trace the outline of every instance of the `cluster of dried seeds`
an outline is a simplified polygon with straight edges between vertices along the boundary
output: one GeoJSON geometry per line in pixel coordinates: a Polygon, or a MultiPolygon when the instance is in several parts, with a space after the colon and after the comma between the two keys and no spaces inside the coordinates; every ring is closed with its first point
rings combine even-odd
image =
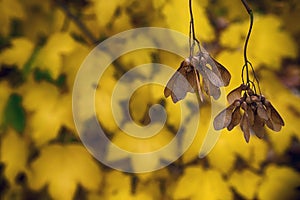
{"type": "Polygon", "coordinates": [[[280,115],[269,101],[262,95],[256,94],[249,86],[242,84],[242,85],[230,92],[227,97],[228,101],[230,105],[216,116],[214,120],[214,127],[216,130],[220,130],[226,127],[229,131],[239,124],[240,124],[241,130],[243,131],[246,142],[249,142],[250,137],[250,133],[253,132],[258,138],[262,138],[265,133],[264,125],[275,131],[280,131],[282,126],[284,126],[284,122],[280,115]],[[245,94],[241,95],[242,91],[245,94]]]}
{"type": "Polygon", "coordinates": [[[202,50],[194,56],[187,58],[183,61],[175,74],[171,78],[167,84],[165,88],[164,93],[165,97],[171,96],[174,103],[185,98],[188,91],[192,93],[197,92],[202,102],[203,100],[203,91],[208,95],[213,97],[214,99],[218,99],[221,93],[220,91],[220,87],[229,85],[230,80],[231,76],[227,69],[222,65],[215,60],[202,48],[202,50]]]}

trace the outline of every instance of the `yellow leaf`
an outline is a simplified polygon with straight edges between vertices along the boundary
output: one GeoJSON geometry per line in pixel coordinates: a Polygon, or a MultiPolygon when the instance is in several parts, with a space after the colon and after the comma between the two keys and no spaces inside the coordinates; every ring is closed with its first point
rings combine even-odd
{"type": "Polygon", "coordinates": [[[18,0],[3,0],[1,1],[0,2],[0,14],[1,12],[0,19],[0,24],[1,30],[0,28],[0,33],[4,35],[8,35],[10,31],[10,23],[12,19],[23,19],[25,18],[25,14],[24,9],[18,0]]]}
{"type": "Polygon", "coordinates": [[[140,137],[134,137],[125,133],[121,131],[117,132],[112,140],[113,144],[109,144],[108,150],[107,161],[111,162],[129,157],[131,158],[131,163],[134,171],[145,171],[142,169],[157,169],[160,165],[160,159],[170,160],[176,158],[177,152],[176,150],[177,146],[176,140],[174,145],[160,151],[158,151],[169,143],[174,138],[171,132],[165,128],[163,128],[158,132],[156,131],[160,129],[161,125],[158,123],[154,123],[149,126],[141,127],[143,129],[136,129],[136,126],[132,124],[125,125],[126,130],[129,130],[129,133],[132,134],[140,135],[140,137]],[[144,153],[146,156],[137,156],[130,153],[144,153]],[[113,146],[116,145],[124,151],[122,154],[118,154],[121,152],[113,146]],[[147,136],[154,135],[151,137],[147,137],[147,136]],[[141,133],[140,130],[144,130],[141,133]],[[145,137],[147,138],[141,138],[145,137]]]}
{"type": "Polygon", "coordinates": [[[245,19],[246,17],[246,20],[248,16],[244,7],[240,1],[234,0],[225,0],[227,1],[222,1],[218,2],[218,4],[212,6],[218,6],[219,4],[221,10],[225,10],[226,14],[226,18],[230,19],[230,21],[245,19]]]}
{"type": "MultiPolygon", "coordinates": [[[[151,49],[144,49],[142,50],[137,50],[127,53],[123,55],[119,58],[121,63],[124,68],[124,69],[128,70],[138,66],[144,64],[152,63],[151,54],[155,51],[151,49]]],[[[127,48],[132,48],[132,49],[136,48],[137,45],[135,44],[149,44],[153,43],[148,39],[143,37],[139,37],[132,41],[128,41],[125,45],[129,47],[127,48]]]]}
{"type": "Polygon", "coordinates": [[[97,190],[100,186],[102,178],[101,172],[98,166],[91,157],[84,147],[79,145],[73,144],[64,146],[60,145],[53,145],[47,146],[41,150],[41,154],[36,160],[32,162],[30,167],[31,171],[30,175],[28,179],[29,187],[35,190],[39,190],[47,184],[50,195],[55,199],[72,199],[76,190],[77,185],[79,184],[88,190],[97,190]]]}
{"type": "Polygon", "coordinates": [[[233,199],[233,196],[228,185],[226,183],[219,172],[214,170],[205,170],[198,166],[197,167],[193,166],[194,167],[189,167],[185,168],[184,174],[180,178],[173,193],[173,199],[208,199],[212,200],[217,199],[233,199]]]}
{"type": "Polygon", "coordinates": [[[123,2],[123,0],[115,1],[116,0],[112,1],[97,0],[93,0],[92,2],[95,14],[96,14],[97,19],[99,27],[102,28],[106,27],[108,24],[112,19],[115,12],[117,8],[122,6],[123,2]]]}
{"type": "MultiPolygon", "coordinates": [[[[192,162],[193,160],[198,159],[199,154],[199,150],[200,150],[204,140],[204,138],[208,131],[208,128],[211,118],[209,117],[211,113],[210,110],[209,106],[202,106],[200,109],[200,117],[199,119],[197,132],[195,138],[193,138],[191,146],[184,152],[183,157],[182,159],[184,163],[192,162]]],[[[190,124],[195,124],[196,119],[197,121],[197,115],[193,116],[189,123],[185,124],[183,124],[183,126],[188,127],[193,126],[190,124]]],[[[187,134],[183,134],[182,143],[184,147],[186,143],[188,143],[191,138],[187,138],[187,137],[191,137],[187,134]]]]}
{"type": "Polygon", "coordinates": [[[8,65],[15,65],[20,69],[22,69],[25,63],[27,62],[31,55],[34,47],[33,43],[29,40],[25,38],[18,38],[12,40],[12,46],[4,50],[0,55],[0,62],[1,62],[8,65]]]}
{"type": "Polygon", "coordinates": [[[102,126],[111,133],[116,131],[117,127],[112,111],[112,94],[117,82],[115,78],[116,72],[116,71],[113,65],[110,65],[102,75],[97,87],[95,98],[95,104],[96,114],[102,126]]]}
{"type": "Polygon", "coordinates": [[[251,37],[249,44],[249,58],[253,65],[258,67],[262,65],[266,65],[270,68],[277,69],[281,66],[281,60],[284,58],[296,58],[298,54],[297,44],[290,35],[287,31],[282,28],[282,23],[280,18],[276,16],[272,15],[267,15],[265,16],[257,17],[253,29],[253,34],[251,37]]]}
{"type": "Polygon", "coordinates": [[[200,183],[201,185],[201,181],[203,185],[204,170],[200,167],[186,167],[185,170],[184,174],[180,178],[177,183],[175,190],[173,194],[173,198],[176,199],[191,198],[189,199],[195,198],[196,193],[200,192],[201,187],[200,183]],[[189,185],[188,186],[188,187],[185,186],[189,185]],[[194,178],[197,177],[199,178],[194,178]],[[202,182],[201,180],[202,178],[202,182]]]}
{"type": "Polygon", "coordinates": [[[244,159],[246,161],[253,167],[259,169],[261,164],[266,158],[268,150],[268,144],[263,140],[259,139],[253,134],[251,138],[249,144],[246,144],[244,140],[243,133],[239,127],[235,127],[232,131],[223,130],[218,142],[212,151],[208,156],[208,159],[213,167],[219,170],[223,173],[227,173],[234,168],[233,167],[237,155],[244,159]]]}
{"type": "Polygon", "coordinates": [[[63,65],[62,72],[66,74],[67,74],[67,84],[70,90],[74,89],[73,88],[74,81],[80,67],[86,57],[91,51],[92,50],[88,47],[82,44],[78,43],[76,43],[74,49],[71,53],[67,55],[63,61],[63,65]]]}
{"type": "MultiPolygon", "coordinates": [[[[270,68],[278,70],[281,65],[281,60],[284,58],[296,58],[298,52],[297,47],[295,42],[288,32],[282,29],[282,24],[281,19],[273,15],[263,15],[255,17],[253,29],[249,42],[249,47],[248,58],[255,68],[262,67],[260,66],[265,65],[270,68]]],[[[243,48],[244,44],[244,38],[248,32],[249,24],[248,19],[247,21],[234,23],[222,32],[221,37],[221,44],[224,46],[237,49],[238,51],[243,48]]],[[[240,67],[241,67],[245,64],[243,62],[240,67]]]]}
{"type": "Polygon", "coordinates": [[[115,18],[114,19],[111,27],[111,31],[108,32],[109,35],[117,34],[117,33],[128,30],[133,28],[133,25],[131,23],[131,19],[127,12],[123,11],[122,11],[120,16],[119,16],[115,18]]]}
{"type": "Polygon", "coordinates": [[[148,84],[137,89],[131,97],[131,99],[129,105],[130,112],[133,119],[136,123],[142,124],[146,124],[149,119],[149,108],[154,104],[159,102],[159,101],[163,96],[163,90],[164,88],[160,86],[152,84],[148,84]]]}
{"type": "Polygon", "coordinates": [[[140,181],[136,182],[138,183],[136,187],[135,192],[132,191],[132,183],[131,179],[134,177],[127,174],[122,173],[118,171],[115,170],[110,172],[106,173],[105,178],[105,182],[104,199],[109,199],[109,200],[113,199],[117,200],[121,199],[136,200],[144,199],[146,200],[157,199],[161,199],[160,195],[160,191],[159,184],[158,185],[156,181],[148,180],[147,182],[141,183],[140,181]]]}
{"type": "Polygon", "coordinates": [[[32,80],[28,80],[26,84],[20,89],[20,93],[24,94],[23,97],[23,104],[26,110],[32,113],[28,118],[28,130],[33,138],[37,145],[41,145],[56,137],[62,125],[66,125],[73,129],[73,125],[71,101],[71,95],[61,95],[56,87],[46,82],[36,83],[32,80]]]}
{"type": "Polygon", "coordinates": [[[165,4],[166,3],[165,0],[152,0],[153,4],[153,7],[156,9],[161,9],[165,4]]]}
{"type": "MultiPolygon", "coordinates": [[[[247,23],[243,22],[245,23],[237,22],[239,23],[233,23],[228,26],[221,34],[220,39],[220,44],[227,47],[235,49],[240,48],[241,48],[244,43],[244,38],[241,36],[245,36],[248,29],[249,28],[247,23]]],[[[252,43],[252,40],[251,41],[252,43]]]]}
{"type": "Polygon", "coordinates": [[[258,198],[261,199],[270,199],[274,200],[291,199],[298,199],[300,195],[300,191],[296,189],[300,187],[300,174],[291,168],[287,167],[281,167],[273,165],[269,165],[266,169],[264,178],[259,188],[258,194],[258,198]]]}
{"type": "MultiPolygon", "coordinates": [[[[186,1],[179,1],[173,0],[168,2],[165,6],[162,11],[165,18],[165,20],[169,28],[172,29],[179,31],[187,35],[188,35],[189,31],[189,22],[190,18],[188,10],[188,2],[186,1]]],[[[215,39],[215,35],[213,27],[212,27],[206,14],[203,5],[200,5],[199,1],[194,1],[193,10],[196,35],[202,41],[211,41],[215,39]]]]}
{"type": "Polygon", "coordinates": [[[22,172],[26,172],[26,169],[28,154],[29,147],[24,137],[19,136],[16,132],[11,129],[9,129],[6,133],[1,140],[0,151],[0,161],[4,163],[5,164],[4,173],[5,176],[8,180],[10,185],[15,185],[15,179],[18,173],[22,172]]]}
{"type": "Polygon", "coordinates": [[[62,58],[63,55],[67,55],[71,53],[74,49],[75,45],[75,42],[72,38],[68,33],[55,33],[48,37],[49,38],[46,44],[40,51],[34,63],[34,66],[44,70],[48,70],[54,79],[58,77],[62,70],[61,70],[63,62],[62,58]]]}
{"type": "Polygon", "coordinates": [[[298,113],[300,112],[299,97],[294,94],[282,84],[278,78],[273,72],[266,70],[261,70],[260,75],[262,77],[260,81],[263,92],[266,97],[272,104],[280,114],[285,121],[285,125],[279,133],[272,131],[268,129],[270,139],[276,152],[276,153],[280,154],[284,153],[287,148],[289,147],[292,137],[295,136],[300,139],[299,128],[300,130],[300,125],[298,122],[298,113]]]}
{"type": "Polygon", "coordinates": [[[114,117],[112,113],[111,98],[111,93],[104,92],[103,90],[99,89],[96,92],[96,114],[101,125],[102,126],[111,133],[115,132],[117,129],[117,125],[115,122],[115,121],[114,117]]]}
{"type": "Polygon", "coordinates": [[[149,183],[149,180],[155,180],[153,181],[158,180],[165,179],[169,178],[169,172],[167,168],[162,168],[162,169],[155,171],[151,172],[141,173],[136,174],[136,176],[137,176],[140,183],[144,183],[142,185],[138,185],[142,187],[143,187],[149,183]]]}
{"type": "Polygon", "coordinates": [[[261,177],[254,173],[248,170],[246,170],[239,172],[240,171],[235,171],[230,177],[229,182],[230,184],[236,191],[237,192],[246,199],[254,199],[255,196],[260,182],[262,179],[261,177]]]}
{"type": "Polygon", "coordinates": [[[104,191],[105,199],[121,199],[119,198],[128,199],[131,195],[131,183],[130,176],[118,171],[114,170],[105,174],[105,189],[104,191]]]}
{"type": "Polygon", "coordinates": [[[216,145],[207,157],[212,167],[213,167],[226,174],[227,173],[232,169],[236,158],[236,156],[233,149],[232,148],[229,140],[236,140],[236,137],[232,134],[234,133],[227,133],[223,131],[216,145]]]}
{"type": "Polygon", "coordinates": [[[53,6],[52,2],[46,1],[31,0],[29,1],[22,1],[24,8],[27,12],[26,13],[27,17],[24,21],[22,28],[23,34],[29,39],[38,43],[40,40],[41,36],[48,36],[53,34],[53,33],[61,31],[62,27],[63,26],[57,27],[64,22],[65,17],[62,16],[62,11],[58,8],[55,6],[53,6]],[[38,12],[33,12],[33,10],[38,10],[38,12]]]}
{"type": "MultiPolygon", "coordinates": [[[[252,142],[250,142],[249,148],[250,153],[248,157],[246,159],[250,165],[251,166],[254,168],[259,170],[261,168],[261,164],[267,159],[267,155],[269,151],[269,148],[267,142],[264,140],[262,140],[253,135],[252,134],[252,139],[251,137],[252,142]]],[[[266,136],[264,137],[270,137],[268,136],[270,135],[266,136]]]]}

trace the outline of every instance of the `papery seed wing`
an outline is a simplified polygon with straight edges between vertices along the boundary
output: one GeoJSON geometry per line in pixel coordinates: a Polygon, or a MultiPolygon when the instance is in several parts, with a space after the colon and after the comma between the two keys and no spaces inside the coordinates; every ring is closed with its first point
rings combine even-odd
{"type": "Polygon", "coordinates": [[[174,84],[176,80],[179,75],[177,71],[176,73],[174,73],[168,82],[164,90],[164,95],[166,98],[170,96],[172,93],[172,89],[174,84]]]}
{"type": "Polygon", "coordinates": [[[282,118],[275,108],[273,106],[270,101],[265,100],[265,104],[268,116],[274,123],[279,125],[284,126],[284,122],[282,118]]]}
{"type": "Polygon", "coordinates": [[[197,92],[201,101],[203,102],[203,98],[204,99],[200,85],[200,79],[198,71],[194,68],[193,69],[188,75],[188,80],[190,84],[193,88],[194,91],[198,91],[197,92]]]}
{"type": "Polygon", "coordinates": [[[212,96],[215,100],[219,98],[221,94],[220,88],[219,88],[211,83],[208,79],[205,78],[207,77],[203,77],[202,79],[203,81],[204,91],[208,94],[206,95],[212,96]]]}
{"type": "Polygon", "coordinates": [[[241,119],[240,127],[244,134],[244,137],[247,143],[249,142],[250,136],[250,128],[248,118],[246,113],[244,113],[241,119]]]}
{"type": "Polygon", "coordinates": [[[261,118],[257,115],[255,115],[254,122],[253,126],[251,128],[255,134],[258,138],[263,138],[265,134],[266,131],[265,131],[264,127],[265,123],[264,119],[261,118]]]}
{"type": "Polygon", "coordinates": [[[230,123],[227,127],[228,130],[230,131],[236,126],[240,123],[241,119],[242,116],[240,111],[240,107],[236,107],[233,112],[232,114],[232,118],[230,123]]]}
{"type": "Polygon", "coordinates": [[[242,85],[238,87],[233,90],[227,95],[227,99],[230,104],[234,102],[236,99],[240,99],[241,98],[241,94],[243,86],[244,85],[242,85]]]}
{"type": "Polygon", "coordinates": [[[282,126],[279,124],[274,123],[271,119],[270,119],[266,121],[266,125],[272,130],[278,132],[280,131],[282,126]]]}
{"type": "Polygon", "coordinates": [[[214,61],[207,52],[199,52],[197,56],[197,59],[193,59],[193,61],[194,65],[201,75],[207,79],[214,85],[217,87],[221,87],[225,85],[224,84],[220,77],[220,73],[218,72],[216,73],[212,71],[213,67],[217,69],[214,71],[218,71],[216,65],[214,61]]]}
{"type": "Polygon", "coordinates": [[[268,120],[268,117],[267,110],[266,110],[261,102],[257,102],[257,114],[260,118],[264,120],[268,120]]]}
{"type": "Polygon", "coordinates": [[[250,127],[251,126],[254,124],[254,113],[250,106],[248,106],[246,112],[248,119],[250,127]]]}
{"type": "Polygon", "coordinates": [[[229,84],[231,77],[231,76],[228,70],[221,64],[211,57],[207,51],[203,48],[202,47],[202,52],[199,52],[198,57],[199,55],[199,64],[195,67],[198,67],[199,72],[205,73],[207,77],[211,82],[214,85],[218,87],[226,86],[229,84]]]}
{"type": "Polygon", "coordinates": [[[220,112],[214,119],[213,126],[214,124],[214,129],[216,130],[220,130],[228,126],[230,123],[232,119],[232,112],[235,107],[232,103],[230,106],[220,112]]]}
{"type": "MultiPolygon", "coordinates": [[[[221,87],[225,85],[224,84],[220,77],[210,69],[209,68],[208,66],[211,66],[215,64],[213,63],[209,63],[209,65],[207,64],[204,66],[202,66],[203,72],[207,78],[213,85],[217,87],[221,87]]],[[[213,62],[212,60],[211,62],[213,62]]]]}
{"type": "Polygon", "coordinates": [[[229,72],[224,66],[214,59],[212,58],[215,63],[216,64],[212,66],[212,70],[218,75],[221,75],[218,77],[220,77],[223,83],[223,86],[228,86],[230,82],[231,78],[231,74],[229,72]]]}
{"type": "Polygon", "coordinates": [[[166,98],[171,95],[173,102],[175,103],[180,100],[184,99],[187,93],[188,92],[192,92],[194,91],[187,79],[187,72],[185,67],[183,67],[183,62],[180,67],[171,78],[167,84],[167,85],[164,90],[164,94],[166,98]]]}

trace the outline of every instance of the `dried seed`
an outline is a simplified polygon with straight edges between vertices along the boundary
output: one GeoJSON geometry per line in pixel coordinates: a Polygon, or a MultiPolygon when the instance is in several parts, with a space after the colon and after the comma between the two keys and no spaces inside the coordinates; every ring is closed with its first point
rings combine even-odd
{"type": "Polygon", "coordinates": [[[244,112],[244,116],[243,114],[240,125],[242,132],[243,130],[244,136],[244,137],[247,143],[249,142],[250,136],[250,130],[249,121],[247,116],[244,112]]]}
{"type": "Polygon", "coordinates": [[[230,106],[220,112],[214,119],[213,126],[214,124],[214,129],[216,130],[220,130],[228,126],[231,121],[232,113],[233,109],[234,110],[235,107],[232,103],[230,106]]]}
{"type": "Polygon", "coordinates": [[[263,138],[265,134],[265,132],[266,132],[264,128],[265,122],[265,121],[258,116],[256,115],[254,119],[254,123],[252,127],[251,128],[255,134],[258,138],[263,138]]]}
{"type": "Polygon", "coordinates": [[[240,111],[240,107],[236,107],[233,112],[232,115],[230,124],[227,127],[227,129],[230,131],[237,125],[240,123],[241,119],[242,116],[240,111]]]}
{"type": "Polygon", "coordinates": [[[239,86],[238,88],[236,88],[230,92],[227,96],[227,101],[228,99],[229,104],[233,103],[235,100],[240,98],[241,96],[242,88],[243,90],[243,85],[239,86]]]}

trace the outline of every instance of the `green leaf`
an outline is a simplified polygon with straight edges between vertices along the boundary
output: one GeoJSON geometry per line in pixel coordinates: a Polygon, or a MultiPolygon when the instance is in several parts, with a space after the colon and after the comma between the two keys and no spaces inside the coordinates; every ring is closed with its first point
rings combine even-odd
{"type": "Polygon", "coordinates": [[[25,112],[22,106],[22,97],[17,94],[13,93],[14,94],[11,94],[8,100],[4,110],[4,125],[5,127],[10,126],[14,128],[17,132],[22,133],[25,127],[25,112]]]}

